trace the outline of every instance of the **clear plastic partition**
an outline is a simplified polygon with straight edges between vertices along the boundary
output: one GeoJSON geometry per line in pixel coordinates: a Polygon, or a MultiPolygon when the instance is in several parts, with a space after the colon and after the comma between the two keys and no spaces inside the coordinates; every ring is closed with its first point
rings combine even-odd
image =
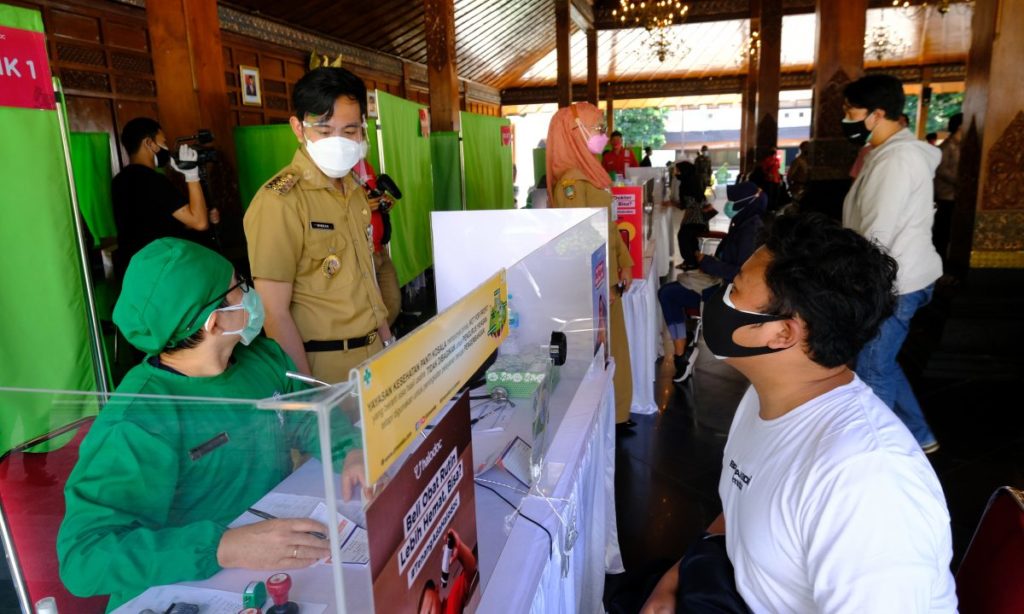
{"type": "MultiPolygon", "coordinates": [[[[359,430],[347,416],[358,413],[351,384],[309,390],[282,372],[277,380],[252,382],[252,389],[266,388],[265,399],[218,398],[211,378],[191,378],[183,386],[180,374],[148,372],[143,389],[195,390],[196,395],[110,394],[0,389],[2,411],[37,417],[24,425],[26,433],[44,433],[0,457],[0,498],[4,544],[23,605],[52,595],[60,612],[102,611],[107,604],[118,613],[166,612],[172,603],[197,605],[199,612],[237,612],[248,606],[269,609],[277,601],[293,601],[304,614],[369,611],[370,589],[362,488],[346,477],[363,473],[359,430]],[[95,597],[89,605],[73,595],[95,597]]],[[[239,360],[228,369],[240,369],[247,361],[239,360]]]]}

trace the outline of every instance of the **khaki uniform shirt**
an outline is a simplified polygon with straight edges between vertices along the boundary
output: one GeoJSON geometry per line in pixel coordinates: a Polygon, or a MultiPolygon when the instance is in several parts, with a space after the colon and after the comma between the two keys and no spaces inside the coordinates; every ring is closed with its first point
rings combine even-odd
{"type": "Polygon", "coordinates": [[[371,222],[371,211],[364,191],[350,174],[343,178],[344,194],[319,169],[301,147],[291,163],[257,192],[243,219],[253,277],[293,283],[291,314],[303,341],[352,339],[366,336],[386,322],[387,312],[377,286],[373,267],[371,238],[367,232],[371,222]]]}
{"type": "Polygon", "coordinates": [[[619,280],[619,270],[630,270],[634,263],[626,245],[617,229],[612,209],[613,198],[611,192],[595,187],[579,169],[570,169],[554,184],[554,193],[549,196],[555,207],[574,208],[598,208],[603,207],[608,209],[609,231],[608,235],[609,273],[609,286],[615,286],[619,280]]]}

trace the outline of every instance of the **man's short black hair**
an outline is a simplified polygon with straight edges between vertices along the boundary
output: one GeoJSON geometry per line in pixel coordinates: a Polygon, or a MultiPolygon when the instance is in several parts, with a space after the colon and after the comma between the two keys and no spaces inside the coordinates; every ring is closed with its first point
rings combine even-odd
{"type": "Polygon", "coordinates": [[[963,120],[963,112],[952,115],[949,119],[947,129],[950,134],[954,134],[962,126],[963,120]]]}
{"type": "Polygon", "coordinates": [[[617,130],[611,133],[610,138],[619,137],[621,138],[623,136],[621,132],[617,130]]]}
{"type": "Polygon", "coordinates": [[[938,136],[939,135],[935,132],[931,132],[925,135],[927,136],[925,137],[927,141],[933,141],[937,140],[938,136]]]}
{"type": "Polygon", "coordinates": [[[869,75],[848,84],[844,89],[844,96],[850,105],[857,108],[866,108],[870,113],[876,109],[883,109],[886,118],[894,121],[898,120],[903,113],[905,98],[902,82],[895,76],[881,74],[883,75],[869,75]]]}
{"type": "Polygon", "coordinates": [[[346,69],[338,67],[322,67],[310,71],[297,82],[293,91],[292,99],[295,115],[300,121],[304,120],[306,115],[321,116],[328,120],[332,117],[336,99],[342,95],[354,99],[359,103],[361,115],[365,116],[367,112],[367,89],[362,79],[346,69]]]}
{"type": "Polygon", "coordinates": [[[765,279],[772,297],[768,305],[761,309],[766,313],[798,316],[806,323],[808,355],[815,362],[829,369],[849,363],[866,343],[875,337],[882,322],[893,313],[896,303],[894,285],[897,269],[896,261],[859,234],[820,214],[808,214],[778,216],[766,227],[765,246],[772,256],[765,272],[765,279]]]}
{"type": "Polygon", "coordinates": [[[130,156],[135,154],[140,147],[143,141],[147,138],[155,138],[161,130],[161,126],[156,120],[146,117],[137,117],[126,123],[121,134],[121,142],[130,156]]]}

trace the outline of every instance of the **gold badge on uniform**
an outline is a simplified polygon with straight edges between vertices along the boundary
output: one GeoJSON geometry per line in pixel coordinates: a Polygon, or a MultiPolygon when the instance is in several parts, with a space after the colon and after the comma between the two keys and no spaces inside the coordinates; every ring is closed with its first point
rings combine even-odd
{"type": "Polygon", "coordinates": [[[331,252],[323,261],[321,267],[322,274],[328,279],[332,278],[337,274],[341,267],[341,259],[335,254],[331,252]]]}
{"type": "Polygon", "coordinates": [[[576,192],[574,184],[568,183],[563,185],[563,192],[566,198],[571,200],[575,198],[576,192]]]}

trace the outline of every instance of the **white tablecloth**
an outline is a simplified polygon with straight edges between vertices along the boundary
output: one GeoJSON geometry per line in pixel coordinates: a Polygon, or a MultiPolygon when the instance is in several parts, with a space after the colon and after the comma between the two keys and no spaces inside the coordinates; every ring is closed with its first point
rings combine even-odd
{"type": "Polygon", "coordinates": [[[661,317],[657,299],[658,277],[656,268],[648,259],[646,279],[634,281],[631,288],[623,297],[623,304],[632,370],[633,392],[631,411],[640,414],[652,414],[659,411],[654,397],[655,363],[660,345],[661,317]]]}

